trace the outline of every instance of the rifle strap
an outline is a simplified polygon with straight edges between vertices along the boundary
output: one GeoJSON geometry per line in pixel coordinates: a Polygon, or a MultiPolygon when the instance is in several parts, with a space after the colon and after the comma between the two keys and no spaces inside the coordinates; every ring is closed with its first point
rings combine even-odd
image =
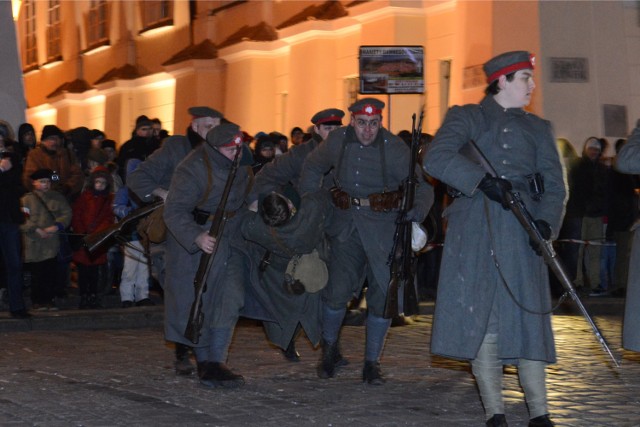
{"type": "Polygon", "coordinates": [[[203,156],[203,160],[205,164],[207,172],[207,184],[206,189],[202,196],[196,204],[196,208],[200,209],[200,206],[206,202],[213,188],[213,178],[212,167],[206,151],[203,148],[202,152],[203,156]]]}

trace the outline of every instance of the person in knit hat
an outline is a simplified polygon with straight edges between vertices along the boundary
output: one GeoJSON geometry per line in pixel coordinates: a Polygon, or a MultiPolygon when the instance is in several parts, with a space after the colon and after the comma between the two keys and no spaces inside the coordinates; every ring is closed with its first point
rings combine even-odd
{"type": "MultiPolygon", "coordinates": [[[[114,224],[114,215],[112,209],[113,199],[111,174],[105,166],[96,166],[89,176],[89,184],[74,203],[72,207],[73,211],[71,226],[75,234],[87,235],[100,231],[114,224]]],[[[80,297],[80,309],[92,308],[90,309],[100,308],[100,302],[98,298],[98,290],[105,287],[107,263],[107,248],[99,249],[95,252],[89,253],[86,248],[82,247],[73,252],[73,260],[78,270],[78,285],[80,297]]]]}
{"type": "Polygon", "coordinates": [[[40,169],[50,169],[54,172],[52,176],[52,189],[64,195],[68,201],[72,201],[79,194],[83,187],[84,181],[84,176],[79,162],[74,152],[63,146],[64,134],[61,129],[54,125],[45,125],[42,131],[40,144],[34,149],[30,151],[25,163],[23,174],[23,182],[26,188],[31,189],[31,174],[40,169]]]}
{"type": "Polygon", "coordinates": [[[456,189],[462,194],[447,210],[448,223],[438,287],[431,350],[434,354],[470,361],[485,412],[487,426],[507,426],[503,395],[503,365],[515,363],[528,408],[531,427],[554,426],[548,412],[545,379],[546,364],[557,362],[551,320],[552,305],[549,287],[549,274],[537,242],[532,241],[511,211],[508,194],[510,190],[519,193],[534,219],[541,236],[547,240],[555,239],[561,226],[566,194],[563,169],[550,123],[525,110],[531,101],[536,86],[534,79],[535,59],[530,52],[522,50],[502,53],[483,64],[487,82],[486,95],[480,103],[452,107],[428,148],[422,166],[430,176],[456,189]],[[470,139],[474,141],[495,170],[495,176],[463,153],[470,139]]]}

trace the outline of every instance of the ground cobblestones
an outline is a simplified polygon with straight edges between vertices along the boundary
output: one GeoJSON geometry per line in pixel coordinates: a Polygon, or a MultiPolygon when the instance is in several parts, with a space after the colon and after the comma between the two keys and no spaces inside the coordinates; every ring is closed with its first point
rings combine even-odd
{"type": "MultiPolygon", "coordinates": [[[[302,362],[287,363],[279,351],[266,343],[262,329],[254,322],[245,320],[238,329],[230,353],[229,365],[247,379],[245,387],[235,390],[208,389],[197,384],[194,377],[177,377],[173,371],[173,350],[163,341],[161,325],[136,329],[62,330],[40,330],[0,332],[3,345],[0,351],[0,426],[265,426],[386,426],[483,426],[483,411],[467,364],[430,355],[429,346],[432,315],[421,315],[413,325],[391,328],[382,364],[388,383],[380,387],[364,385],[361,381],[362,356],[364,345],[363,327],[344,327],[341,339],[343,354],[352,362],[330,380],[316,378],[315,368],[319,354],[304,341],[298,341],[302,362]]],[[[549,409],[558,426],[640,426],[640,355],[622,351],[622,368],[613,368],[586,324],[580,316],[562,315],[553,317],[559,363],[548,368],[549,409]]],[[[528,416],[515,369],[507,368],[504,383],[508,419],[511,426],[527,426],[528,416]]],[[[597,321],[612,347],[620,351],[621,316],[599,316],[597,321]]]]}

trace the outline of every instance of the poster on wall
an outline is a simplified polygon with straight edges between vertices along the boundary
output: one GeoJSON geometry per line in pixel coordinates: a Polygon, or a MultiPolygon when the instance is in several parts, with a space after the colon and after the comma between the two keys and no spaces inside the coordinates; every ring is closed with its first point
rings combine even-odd
{"type": "Polygon", "coordinates": [[[359,93],[364,94],[424,94],[424,48],[420,46],[359,46],[359,68],[360,82],[359,93]]]}

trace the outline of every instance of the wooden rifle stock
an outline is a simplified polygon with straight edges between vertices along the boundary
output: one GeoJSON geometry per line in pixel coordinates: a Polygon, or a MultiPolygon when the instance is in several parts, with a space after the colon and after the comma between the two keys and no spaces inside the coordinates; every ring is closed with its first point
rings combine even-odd
{"type": "MultiPolygon", "coordinates": [[[[602,335],[599,329],[585,308],[568,276],[566,269],[554,249],[551,242],[544,239],[526,206],[517,192],[509,191],[507,194],[507,201],[510,209],[516,217],[531,239],[538,244],[543,257],[544,261],[551,270],[562,285],[566,292],[577,305],[581,313],[591,328],[596,338],[613,362],[616,367],[620,367],[618,359],[615,356],[602,335]]],[[[498,177],[495,170],[474,141],[469,141],[459,152],[472,160],[477,161],[482,168],[493,177],[498,177]]]]}
{"type": "Polygon", "coordinates": [[[383,315],[385,319],[390,319],[402,313],[409,316],[419,313],[419,304],[414,281],[414,256],[411,244],[411,238],[412,224],[406,220],[406,214],[413,207],[417,182],[417,178],[415,172],[419,148],[424,111],[422,110],[416,127],[416,114],[412,115],[412,135],[410,151],[409,173],[404,184],[402,204],[398,216],[392,249],[389,257],[390,277],[383,315]],[[402,289],[402,302],[398,297],[402,289]]]}
{"type": "Polygon", "coordinates": [[[148,215],[164,204],[164,200],[159,200],[137,209],[133,211],[116,223],[100,231],[88,235],[83,238],[83,244],[89,252],[93,252],[114,236],[122,232],[125,227],[131,223],[140,219],[148,215]]]}
{"type": "Polygon", "coordinates": [[[217,207],[208,234],[216,239],[216,243],[211,254],[203,253],[201,256],[198,269],[194,281],[194,300],[191,306],[188,322],[183,336],[196,345],[199,341],[199,339],[204,320],[203,305],[203,296],[207,289],[206,281],[217,252],[227,219],[227,215],[225,210],[230,191],[238,168],[242,148],[238,147],[222,194],[220,202],[217,207]]]}

